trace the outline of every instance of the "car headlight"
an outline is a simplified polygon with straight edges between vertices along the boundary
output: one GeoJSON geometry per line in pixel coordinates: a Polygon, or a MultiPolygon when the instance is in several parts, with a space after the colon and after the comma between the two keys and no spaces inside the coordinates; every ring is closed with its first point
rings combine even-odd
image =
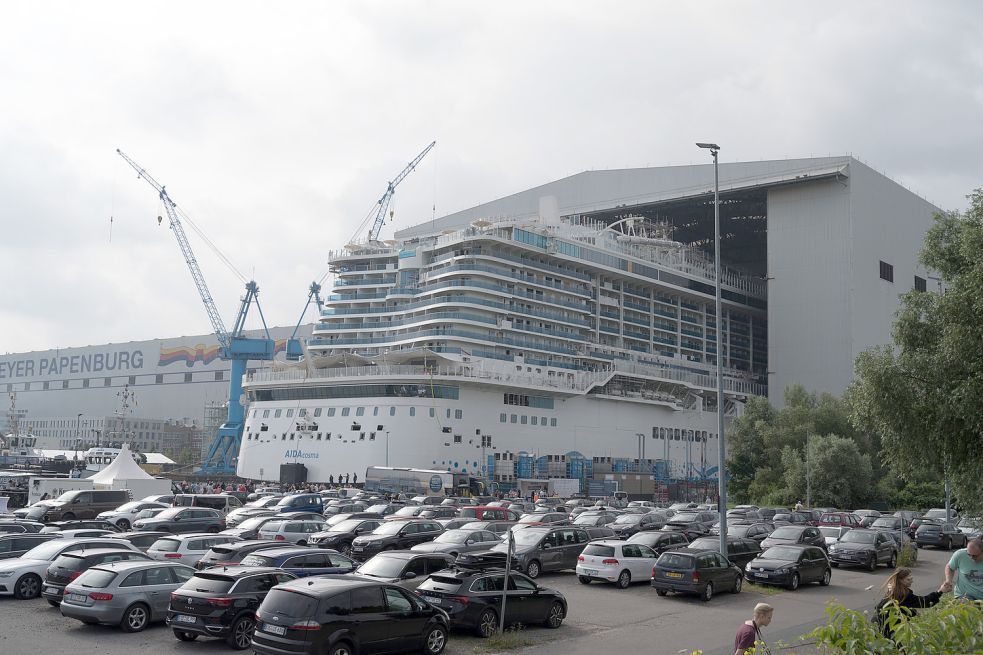
{"type": "Polygon", "coordinates": [[[789,570],[788,568],[782,568],[775,570],[776,575],[777,574],[786,574],[790,571],[789,570]]]}
{"type": "Polygon", "coordinates": [[[831,545],[828,547],[828,551],[832,553],[838,550],[836,546],[837,545],[831,545]]]}
{"type": "Polygon", "coordinates": [[[0,578],[8,578],[14,575],[15,571],[2,571],[4,572],[0,572],[0,578]]]}

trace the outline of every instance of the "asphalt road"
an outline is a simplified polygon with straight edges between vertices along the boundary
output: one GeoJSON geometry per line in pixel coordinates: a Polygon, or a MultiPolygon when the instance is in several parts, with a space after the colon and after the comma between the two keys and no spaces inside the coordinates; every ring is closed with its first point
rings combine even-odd
{"type": "MultiPolygon", "coordinates": [[[[733,635],[757,602],[766,601],[777,607],[772,625],[763,631],[774,653],[814,653],[809,647],[781,651],[774,647],[780,639],[789,644],[823,620],[825,606],[833,599],[857,610],[872,607],[889,572],[883,566],[874,573],[852,569],[834,569],[832,584],[825,588],[812,584],[795,591],[763,591],[752,585],[745,585],[741,594],[720,594],[706,604],[695,598],[670,595],[661,599],[645,582],[624,590],[603,584],[580,585],[572,573],[543,574],[539,583],[562,590],[571,606],[567,620],[558,631],[534,626],[521,630],[521,639],[535,645],[536,655],[596,655],[599,651],[623,654],[671,655],[703,648],[704,655],[732,655],[733,635]]],[[[234,652],[221,641],[203,639],[190,643],[178,642],[167,627],[160,623],[139,634],[126,634],[114,627],[88,626],[64,617],[42,599],[24,602],[0,598],[0,652],[4,655],[36,655],[40,653],[66,653],[74,655],[154,655],[163,654],[208,655],[234,652]]],[[[950,553],[925,548],[919,552],[919,563],[915,570],[915,590],[920,594],[937,589],[942,579],[942,569],[950,553]]],[[[463,633],[453,633],[446,651],[447,655],[473,655],[490,651],[487,642],[463,633]]]]}

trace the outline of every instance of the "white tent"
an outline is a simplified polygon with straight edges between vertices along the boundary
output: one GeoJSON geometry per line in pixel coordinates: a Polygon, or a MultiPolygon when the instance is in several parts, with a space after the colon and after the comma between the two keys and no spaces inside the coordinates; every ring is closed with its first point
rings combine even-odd
{"type": "Polygon", "coordinates": [[[115,481],[141,480],[154,479],[135,462],[127,444],[123,444],[119,454],[108,466],[94,475],[90,479],[94,485],[108,488],[114,486],[115,481]]]}

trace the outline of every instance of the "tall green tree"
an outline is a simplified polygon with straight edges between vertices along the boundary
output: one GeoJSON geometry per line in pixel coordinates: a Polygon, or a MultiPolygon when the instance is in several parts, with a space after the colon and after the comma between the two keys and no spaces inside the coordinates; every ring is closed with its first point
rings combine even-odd
{"type": "Polygon", "coordinates": [[[788,447],[783,453],[785,492],[790,503],[792,498],[805,500],[808,496],[812,506],[830,506],[844,508],[857,508],[865,506],[871,495],[872,468],[870,454],[862,453],[859,444],[853,439],[830,434],[823,436],[810,437],[804,453],[788,447]]]}
{"type": "Polygon", "coordinates": [[[934,225],[928,232],[921,255],[922,265],[938,274],[945,293],[911,291],[904,295],[893,331],[893,345],[873,348],[857,357],[855,379],[850,392],[855,424],[881,437],[885,457],[900,474],[909,479],[928,468],[948,476],[960,506],[979,514],[983,509],[983,401],[983,190],[977,190],[970,196],[971,206],[965,214],[952,212],[936,215],[934,225]]]}

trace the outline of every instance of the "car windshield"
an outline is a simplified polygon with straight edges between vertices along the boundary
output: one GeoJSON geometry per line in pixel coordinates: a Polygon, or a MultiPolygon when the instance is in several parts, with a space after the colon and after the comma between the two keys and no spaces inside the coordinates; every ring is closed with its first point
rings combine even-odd
{"type": "Polygon", "coordinates": [[[900,527],[902,523],[902,519],[895,517],[881,517],[883,518],[878,518],[872,523],[872,527],[896,528],[900,527]]]}
{"type": "Polygon", "coordinates": [[[400,509],[396,511],[393,515],[396,516],[414,516],[425,509],[421,506],[408,506],[400,509]]]}
{"type": "Polygon", "coordinates": [[[142,501],[132,501],[124,504],[113,510],[118,512],[129,511],[138,508],[145,503],[142,501]]]}
{"type": "Polygon", "coordinates": [[[307,618],[315,616],[317,608],[317,599],[297,592],[273,588],[267,595],[262,606],[265,621],[267,612],[277,615],[293,618],[307,618]]]}
{"type": "Polygon", "coordinates": [[[864,532],[852,530],[847,532],[844,536],[840,538],[840,542],[849,543],[872,544],[875,542],[876,533],[864,532]]]}
{"type": "Polygon", "coordinates": [[[636,524],[640,522],[643,515],[641,514],[627,514],[618,517],[613,523],[621,525],[628,524],[636,524]]]}
{"type": "Polygon", "coordinates": [[[801,529],[793,526],[783,526],[774,531],[771,536],[777,539],[797,539],[801,533],[801,529]]]}
{"type": "Polygon", "coordinates": [[[368,511],[367,512],[380,514],[384,513],[388,506],[387,504],[377,504],[369,507],[364,511],[368,511]]]}
{"type": "Polygon", "coordinates": [[[273,566],[273,558],[260,555],[254,553],[246,556],[242,559],[241,564],[243,566],[253,566],[260,567],[273,566]]]}
{"type": "Polygon", "coordinates": [[[182,507],[171,507],[163,510],[153,518],[164,519],[170,519],[180,514],[186,508],[182,507]]]}
{"type": "Polygon", "coordinates": [[[187,591],[215,593],[223,594],[229,591],[234,584],[234,580],[229,577],[204,573],[197,573],[180,588],[187,591]]]}
{"type": "Polygon", "coordinates": [[[75,580],[75,584],[82,587],[100,589],[107,587],[117,575],[114,571],[109,571],[93,568],[82,573],[82,575],[75,580]]]}
{"type": "Polygon", "coordinates": [[[46,560],[51,560],[57,554],[64,549],[64,544],[63,540],[55,539],[55,540],[43,543],[26,552],[22,555],[21,559],[25,560],[29,559],[46,560]]]}
{"type": "Polygon", "coordinates": [[[364,519],[347,519],[331,526],[328,531],[333,532],[351,532],[364,522],[364,519]]]}
{"type": "Polygon", "coordinates": [[[684,522],[693,522],[698,520],[698,514],[691,512],[680,512],[672,517],[672,521],[677,523],[684,522]]]}
{"type": "Polygon", "coordinates": [[[532,545],[538,543],[543,537],[543,533],[542,531],[530,529],[513,530],[514,540],[517,544],[526,545],[532,545]]]}
{"type": "Polygon", "coordinates": [[[280,531],[283,526],[286,522],[281,520],[272,520],[264,523],[260,529],[260,532],[276,532],[280,531]]]}
{"type": "Polygon", "coordinates": [[[963,518],[958,522],[957,527],[962,528],[978,528],[983,527],[983,521],[979,518],[963,518]]]}
{"type": "Polygon", "coordinates": [[[763,559],[772,559],[790,561],[797,561],[801,551],[797,549],[786,546],[776,546],[768,548],[759,557],[763,559]]]}
{"type": "Polygon", "coordinates": [[[728,533],[733,536],[746,537],[751,525],[735,525],[728,527],[728,533]]]}
{"type": "Polygon", "coordinates": [[[706,549],[719,550],[719,539],[715,538],[700,538],[691,542],[687,547],[694,549],[706,549]]]}
{"type": "Polygon", "coordinates": [[[776,513],[773,518],[776,521],[791,521],[791,514],[787,513],[776,513]]]}
{"type": "Polygon", "coordinates": [[[406,523],[399,521],[391,521],[382,524],[371,533],[373,535],[396,535],[406,523]]]}
{"type": "Polygon", "coordinates": [[[840,528],[836,527],[820,527],[819,529],[823,537],[832,537],[839,538],[840,534],[840,528]]]}
{"type": "Polygon", "coordinates": [[[596,544],[588,544],[583,551],[581,555],[603,557],[615,557],[615,548],[611,546],[596,544]]]}
{"type": "Polygon", "coordinates": [[[460,544],[465,542],[471,534],[469,531],[461,530],[450,530],[443,533],[433,540],[435,543],[445,543],[460,544]]]}
{"type": "Polygon", "coordinates": [[[406,559],[385,557],[381,555],[377,555],[358,568],[356,572],[360,574],[383,578],[395,578],[399,577],[406,563],[406,559]]]}
{"type": "Polygon", "coordinates": [[[260,517],[256,517],[250,518],[238,524],[237,528],[244,530],[252,530],[260,527],[270,519],[266,516],[262,516],[260,517]]]}

